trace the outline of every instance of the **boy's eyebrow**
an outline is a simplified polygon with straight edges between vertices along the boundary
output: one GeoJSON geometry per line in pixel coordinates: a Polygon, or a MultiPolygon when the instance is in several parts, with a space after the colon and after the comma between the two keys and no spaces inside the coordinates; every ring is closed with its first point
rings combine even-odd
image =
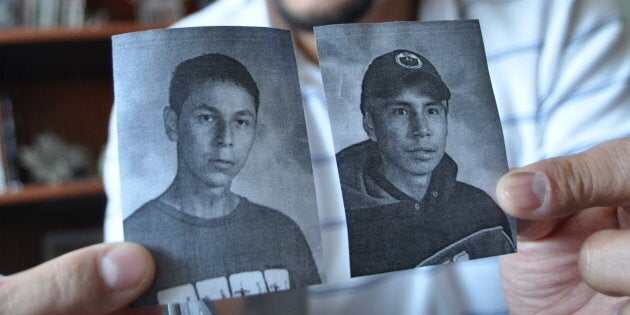
{"type": "MultiPolygon", "coordinates": [[[[413,106],[413,104],[409,102],[405,101],[396,101],[392,102],[387,102],[384,107],[399,106],[413,106]]],[[[423,104],[422,103],[423,107],[430,106],[439,106],[437,105],[444,107],[444,104],[440,101],[432,101],[428,102],[423,104]]]]}
{"type": "Polygon", "coordinates": [[[444,107],[444,104],[440,101],[432,101],[427,103],[426,103],[422,106],[439,106],[444,107]]]}
{"type": "Polygon", "coordinates": [[[202,110],[215,111],[217,110],[213,107],[205,103],[203,103],[198,105],[192,110],[202,110]]]}
{"type": "Polygon", "coordinates": [[[397,101],[393,102],[388,102],[384,105],[387,107],[398,106],[412,106],[412,103],[404,101],[397,101]]]}
{"type": "Polygon", "coordinates": [[[241,110],[243,111],[239,111],[235,114],[238,115],[249,115],[253,117],[255,117],[255,115],[249,110],[241,110]]]}

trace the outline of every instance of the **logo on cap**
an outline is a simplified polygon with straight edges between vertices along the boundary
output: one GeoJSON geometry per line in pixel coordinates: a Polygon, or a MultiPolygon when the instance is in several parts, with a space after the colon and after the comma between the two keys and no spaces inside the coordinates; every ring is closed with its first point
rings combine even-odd
{"type": "Polygon", "coordinates": [[[404,51],[395,56],[395,60],[397,64],[405,68],[412,69],[416,69],[421,68],[423,64],[419,57],[417,55],[407,51],[404,51]]]}

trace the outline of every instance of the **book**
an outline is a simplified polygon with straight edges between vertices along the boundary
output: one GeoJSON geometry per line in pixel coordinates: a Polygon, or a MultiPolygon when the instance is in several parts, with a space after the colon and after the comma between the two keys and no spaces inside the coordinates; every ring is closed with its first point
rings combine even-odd
{"type": "Polygon", "coordinates": [[[85,0],[62,0],[60,11],[61,11],[61,17],[60,24],[61,26],[73,28],[74,27],[81,27],[85,22],[85,10],[86,4],[85,0]]]}
{"type": "Polygon", "coordinates": [[[17,159],[17,153],[18,151],[16,133],[15,122],[13,114],[13,104],[10,98],[5,97],[0,100],[0,121],[2,128],[3,159],[5,167],[5,182],[10,186],[8,187],[14,186],[20,183],[19,169],[17,159]]]}
{"type": "Polygon", "coordinates": [[[49,28],[54,27],[58,25],[59,17],[59,0],[38,0],[38,13],[37,26],[41,28],[49,28]]]}
{"type": "Polygon", "coordinates": [[[22,15],[21,19],[22,21],[22,25],[26,27],[32,27],[36,26],[37,6],[37,0],[23,0],[21,7],[21,11],[22,15]]]}

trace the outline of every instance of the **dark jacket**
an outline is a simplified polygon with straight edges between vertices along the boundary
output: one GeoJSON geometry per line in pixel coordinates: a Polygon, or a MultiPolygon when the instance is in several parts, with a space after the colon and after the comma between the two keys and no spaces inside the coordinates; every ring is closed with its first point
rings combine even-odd
{"type": "Polygon", "coordinates": [[[351,271],[352,276],[357,276],[485,257],[514,252],[514,247],[507,218],[491,197],[481,190],[470,185],[456,181],[457,165],[446,153],[434,170],[426,193],[422,200],[416,200],[399,190],[379,172],[380,159],[375,142],[368,140],[342,150],[337,156],[348,225],[351,271]]]}

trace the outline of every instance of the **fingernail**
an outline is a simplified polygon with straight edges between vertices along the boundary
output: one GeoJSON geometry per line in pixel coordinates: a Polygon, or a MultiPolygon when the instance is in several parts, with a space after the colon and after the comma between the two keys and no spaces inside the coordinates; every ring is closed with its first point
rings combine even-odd
{"type": "Polygon", "coordinates": [[[101,259],[99,267],[101,276],[105,284],[112,290],[126,290],[136,287],[142,280],[145,276],[147,269],[147,258],[142,249],[137,246],[126,244],[121,244],[109,250],[101,259]]]}
{"type": "Polygon", "coordinates": [[[507,199],[511,202],[513,206],[522,210],[528,210],[532,211],[540,208],[545,200],[548,185],[548,181],[546,177],[543,173],[535,172],[519,172],[509,175],[506,181],[505,192],[507,199]]]}

